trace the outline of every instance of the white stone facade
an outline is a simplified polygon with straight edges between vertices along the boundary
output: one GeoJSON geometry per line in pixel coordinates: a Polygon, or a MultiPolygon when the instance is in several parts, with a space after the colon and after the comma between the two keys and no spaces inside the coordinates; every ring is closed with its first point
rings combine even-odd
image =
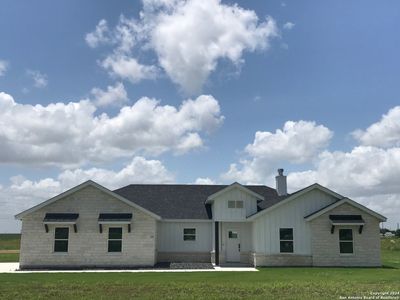
{"type": "MultiPolygon", "coordinates": [[[[156,220],[151,216],[137,209],[132,207],[92,186],[88,186],[76,192],[27,215],[22,220],[20,262],[21,268],[72,267],[105,267],[150,266],[154,265],[156,258],[156,220]],[[46,213],[80,213],[77,222],[77,233],[73,231],[73,226],[69,224],[69,244],[67,253],[54,253],[54,230],[56,225],[49,225],[49,233],[45,231],[43,220],[46,213]],[[99,232],[98,218],[100,213],[122,213],[133,213],[130,233],[127,225],[103,225],[103,233],[99,232]],[[108,226],[123,227],[122,253],[108,253],[108,226]]],[[[65,227],[65,224],[56,226],[65,227]]]]}
{"type": "Polygon", "coordinates": [[[323,214],[310,222],[312,235],[312,244],[313,266],[353,266],[374,267],[381,266],[379,220],[373,216],[362,211],[346,203],[341,205],[323,214]],[[345,226],[335,226],[334,233],[331,235],[331,223],[328,216],[342,214],[353,215],[361,215],[365,223],[361,234],[359,234],[359,225],[345,226]],[[353,229],[353,244],[354,254],[340,254],[339,245],[339,229],[348,228],[353,229]]]}

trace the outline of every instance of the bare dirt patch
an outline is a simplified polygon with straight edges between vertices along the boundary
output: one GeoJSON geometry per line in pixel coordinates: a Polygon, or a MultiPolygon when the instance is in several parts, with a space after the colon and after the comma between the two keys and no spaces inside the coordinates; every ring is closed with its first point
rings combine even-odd
{"type": "Polygon", "coordinates": [[[0,254],[15,254],[20,252],[20,250],[0,250],[0,254]]]}

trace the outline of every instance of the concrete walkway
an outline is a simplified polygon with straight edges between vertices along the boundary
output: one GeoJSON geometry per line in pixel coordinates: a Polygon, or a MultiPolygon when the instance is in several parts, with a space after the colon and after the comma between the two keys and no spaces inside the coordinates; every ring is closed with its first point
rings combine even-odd
{"type": "Polygon", "coordinates": [[[99,269],[95,270],[45,270],[23,271],[18,271],[19,263],[0,263],[0,273],[13,273],[17,274],[32,273],[112,273],[140,273],[163,272],[217,272],[226,272],[224,271],[233,272],[238,272],[259,271],[255,268],[249,267],[219,267],[217,266],[212,269],[143,269],[121,270],[103,270],[99,269]]]}
{"type": "Polygon", "coordinates": [[[12,273],[16,271],[19,267],[19,263],[0,263],[0,273],[12,273]]]}

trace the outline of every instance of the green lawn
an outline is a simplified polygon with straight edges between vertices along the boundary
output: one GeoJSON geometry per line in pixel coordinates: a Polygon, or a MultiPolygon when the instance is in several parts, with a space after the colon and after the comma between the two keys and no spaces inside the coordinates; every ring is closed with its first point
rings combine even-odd
{"type": "Polygon", "coordinates": [[[261,268],[259,272],[161,273],[69,273],[59,274],[0,274],[0,299],[129,299],[133,298],[146,299],[265,299],[337,299],[341,296],[370,296],[370,292],[400,292],[400,239],[391,239],[395,242],[384,239],[382,243],[382,255],[385,268],[261,268]]]}
{"type": "Polygon", "coordinates": [[[18,250],[20,247],[20,234],[0,234],[0,250],[18,250]]]}
{"type": "Polygon", "coordinates": [[[13,250],[18,250],[19,252],[20,244],[20,234],[0,234],[0,262],[12,262],[19,261],[19,253],[9,253],[13,250]]]}
{"type": "Polygon", "coordinates": [[[19,260],[19,253],[0,253],[0,262],[18,262],[19,260]]]}

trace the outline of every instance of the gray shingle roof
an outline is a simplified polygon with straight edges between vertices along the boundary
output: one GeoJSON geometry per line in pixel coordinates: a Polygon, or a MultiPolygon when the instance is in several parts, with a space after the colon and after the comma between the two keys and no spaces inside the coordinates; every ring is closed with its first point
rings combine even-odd
{"type": "MultiPolygon", "coordinates": [[[[114,192],[132,202],[166,219],[212,219],[211,206],[205,203],[206,199],[211,195],[229,186],[227,185],[201,185],[153,184],[132,184],[113,191],[114,192]]],[[[258,203],[258,209],[262,210],[273,205],[287,197],[279,197],[275,189],[262,185],[245,185],[245,187],[264,197],[264,200],[258,203]]]]}

